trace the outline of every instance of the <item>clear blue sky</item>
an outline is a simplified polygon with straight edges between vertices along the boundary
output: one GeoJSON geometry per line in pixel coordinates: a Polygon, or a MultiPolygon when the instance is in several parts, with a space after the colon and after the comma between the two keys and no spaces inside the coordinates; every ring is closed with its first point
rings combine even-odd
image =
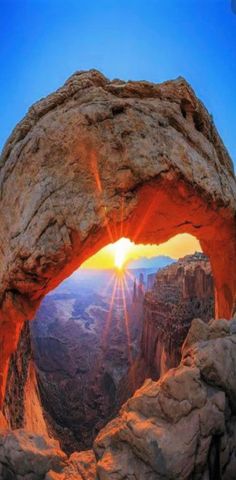
{"type": "Polygon", "coordinates": [[[110,78],[135,79],[143,79],[159,82],[182,75],[188,80],[214,117],[215,123],[232,158],[236,160],[236,17],[231,8],[231,0],[25,0],[0,0],[0,89],[1,93],[0,112],[0,149],[14,126],[23,116],[32,103],[59,87],[75,70],[97,68],[110,78]]]}

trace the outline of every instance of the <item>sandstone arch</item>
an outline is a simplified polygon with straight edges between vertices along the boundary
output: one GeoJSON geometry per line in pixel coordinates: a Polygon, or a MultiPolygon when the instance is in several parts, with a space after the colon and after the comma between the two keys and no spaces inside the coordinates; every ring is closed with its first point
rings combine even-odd
{"type": "Polygon", "coordinates": [[[236,227],[235,223],[236,201],[236,184],[231,161],[207,111],[183,78],[162,83],[108,81],[99,71],[76,72],[61,89],[32,106],[27,115],[16,127],[4,148],[0,162],[0,258],[1,262],[0,281],[0,323],[1,327],[0,348],[1,391],[0,404],[3,398],[9,356],[16,346],[20,330],[25,318],[32,318],[43,296],[76,268],[87,258],[107,243],[126,235],[135,242],[161,243],[180,232],[191,233],[199,239],[203,249],[210,257],[215,280],[217,316],[231,317],[236,290],[236,227]]]}

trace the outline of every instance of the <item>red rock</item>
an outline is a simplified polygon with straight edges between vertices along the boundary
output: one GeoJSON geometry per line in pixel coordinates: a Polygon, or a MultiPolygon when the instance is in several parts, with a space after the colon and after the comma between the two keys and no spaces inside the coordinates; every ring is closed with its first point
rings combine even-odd
{"type": "Polygon", "coordinates": [[[196,253],[193,255],[189,255],[166,267],[158,271],[154,284],[151,290],[146,293],[144,303],[144,319],[142,341],[142,354],[146,363],[149,367],[152,378],[157,379],[170,368],[178,365],[181,357],[181,347],[193,319],[200,318],[206,322],[214,317],[214,284],[209,260],[202,253],[196,253]]]}

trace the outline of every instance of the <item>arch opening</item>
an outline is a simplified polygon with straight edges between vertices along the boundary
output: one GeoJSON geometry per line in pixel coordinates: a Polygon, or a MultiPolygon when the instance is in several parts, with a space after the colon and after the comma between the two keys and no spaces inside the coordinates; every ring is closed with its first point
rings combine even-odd
{"type": "MultiPolygon", "coordinates": [[[[89,448],[98,433],[118,412],[120,407],[148,377],[156,380],[170,368],[179,365],[181,346],[193,318],[199,317],[208,322],[214,315],[214,297],[213,280],[209,260],[201,253],[193,253],[201,248],[197,238],[183,233],[160,245],[135,245],[128,238],[123,238],[99,251],[54,290],[45,297],[30,327],[30,331],[33,354],[29,353],[29,331],[27,326],[21,341],[21,353],[25,364],[27,355],[33,371],[32,363],[36,365],[37,378],[47,432],[59,440],[62,448],[68,453],[89,448]]],[[[39,412],[27,411],[27,403],[22,411],[26,398],[16,398],[19,393],[15,389],[14,372],[8,378],[8,385],[4,406],[4,412],[7,418],[11,419],[13,428],[25,426],[33,428],[29,416],[37,417],[39,412]]],[[[24,377],[27,386],[23,388],[28,397],[35,388],[29,375],[24,377]]],[[[42,429],[42,424],[35,428],[42,429]]]]}

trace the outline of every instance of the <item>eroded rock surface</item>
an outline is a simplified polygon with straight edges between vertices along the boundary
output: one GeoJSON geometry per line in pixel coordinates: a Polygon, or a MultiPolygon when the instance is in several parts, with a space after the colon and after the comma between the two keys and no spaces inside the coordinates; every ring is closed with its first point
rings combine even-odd
{"type": "Polygon", "coordinates": [[[66,456],[60,449],[58,443],[49,438],[28,433],[27,431],[19,429],[13,432],[9,431],[0,431],[0,478],[4,480],[43,480],[47,472],[51,469],[59,473],[63,468],[65,466],[66,456]]]}
{"type": "Polygon", "coordinates": [[[58,91],[33,105],[26,116],[16,127],[6,144],[0,159],[0,330],[0,403],[3,404],[10,355],[15,351],[25,319],[32,319],[43,296],[62,281],[86,259],[106,244],[125,235],[139,243],[161,243],[178,233],[186,232],[197,236],[204,251],[211,258],[216,290],[216,315],[230,318],[236,291],[235,251],[236,245],[235,215],[236,207],[236,186],[232,163],[209,114],[185,80],[181,78],[158,85],[143,81],[139,82],[110,81],[97,71],[77,72],[58,91]]]}
{"type": "Polygon", "coordinates": [[[44,417],[43,410],[37,382],[34,362],[32,353],[30,333],[29,322],[26,321],[21,332],[16,352],[11,356],[8,374],[6,394],[3,406],[3,411],[8,424],[13,429],[24,428],[37,434],[47,435],[48,431],[44,417]]]}
{"type": "Polygon", "coordinates": [[[144,305],[144,320],[142,340],[142,355],[146,363],[149,367],[153,379],[157,379],[170,368],[178,366],[181,356],[181,347],[191,324],[193,318],[200,318],[206,322],[214,317],[214,283],[209,260],[204,254],[198,252],[193,255],[186,256],[169,266],[157,272],[153,288],[145,294],[144,305]]]}
{"type": "Polygon", "coordinates": [[[235,320],[229,322],[226,332],[226,321],[212,322],[208,327],[200,320],[194,320],[194,335],[190,329],[189,338],[196,337],[196,330],[207,329],[207,340],[200,340],[188,348],[191,343],[187,338],[180,366],[171,370],[157,382],[148,380],[122,408],[119,417],[109,424],[97,437],[94,448],[98,459],[97,470],[99,479],[106,480],[129,478],[160,480],[218,479],[233,480],[236,474],[236,434],[235,411],[236,371],[236,335],[231,333],[235,327],[235,320]],[[195,328],[198,322],[200,328],[195,328]]]}
{"type": "Polygon", "coordinates": [[[177,368],[172,369],[157,382],[149,380],[123,406],[118,417],[113,420],[100,432],[95,441],[93,450],[85,452],[75,453],[69,458],[59,450],[56,443],[44,437],[39,437],[20,430],[10,432],[2,429],[0,433],[0,480],[122,480],[126,479],[147,480],[235,480],[236,468],[236,319],[227,322],[223,319],[218,322],[212,321],[207,325],[200,320],[195,319],[184,344],[181,362],[177,368]]]}
{"type": "MultiPolygon", "coordinates": [[[[143,307],[143,324],[140,354],[131,367],[128,374],[122,383],[119,394],[123,403],[141,386],[146,378],[157,380],[170,368],[176,367],[179,363],[181,358],[181,347],[190,327],[193,318],[200,318],[207,322],[214,317],[214,283],[209,259],[202,253],[197,252],[193,255],[188,255],[159,270],[156,274],[149,275],[147,283],[150,288],[142,297],[143,307]]],[[[202,336],[204,333],[204,322],[200,327],[202,336]]],[[[197,331],[195,341],[201,333],[197,331]]]]}

